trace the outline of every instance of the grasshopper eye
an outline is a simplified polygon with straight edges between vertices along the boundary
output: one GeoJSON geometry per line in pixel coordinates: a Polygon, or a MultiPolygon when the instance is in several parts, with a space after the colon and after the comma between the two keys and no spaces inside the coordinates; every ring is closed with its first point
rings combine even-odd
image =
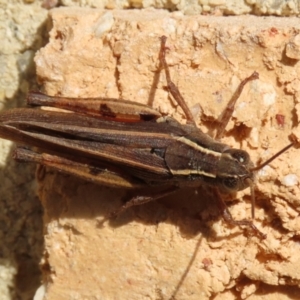
{"type": "Polygon", "coordinates": [[[223,178],[221,182],[222,182],[222,188],[226,191],[230,193],[239,191],[244,189],[247,188],[252,185],[252,179],[248,176],[241,176],[236,177],[231,177],[223,178]]]}
{"type": "Polygon", "coordinates": [[[239,190],[239,180],[236,178],[230,177],[232,178],[224,178],[222,182],[225,189],[232,192],[239,190]]]}
{"type": "Polygon", "coordinates": [[[234,149],[229,149],[224,152],[229,154],[241,164],[246,165],[249,163],[250,159],[249,154],[246,152],[242,150],[234,149]]]}

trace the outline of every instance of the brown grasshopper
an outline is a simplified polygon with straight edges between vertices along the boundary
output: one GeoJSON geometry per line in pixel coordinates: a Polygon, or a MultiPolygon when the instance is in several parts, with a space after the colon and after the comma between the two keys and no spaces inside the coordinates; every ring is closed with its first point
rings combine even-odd
{"type": "Polygon", "coordinates": [[[292,142],[264,163],[254,167],[247,152],[239,149],[234,149],[218,141],[222,136],[226,126],[233,112],[235,104],[247,82],[258,78],[258,73],[254,72],[251,76],[242,81],[219,120],[215,140],[198,129],[191,113],[178,89],[172,81],[166,59],[166,37],[162,36],[159,56],[161,68],[165,70],[168,89],[186,115],[187,124],[181,124],[171,117],[164,117],[158,112],[150,107],[133,102],[116,99],[97,98],[93,99],[83,99],[52,97],[36,92],[29,93],[27,100],[29,105],[61,108],[70,112],[50,111],[33,108],[23,108],[13,109],[0,114],[0,137],[22,144],[37,147],[37,151],[20,148],[16,149],[14,156],[18,161],[33,162],[104,185],[125,188],[140,188],[152,186],[161,187],[165,189],[154,195],[148,196],[139,195],[131,199],[111,215],[116,215],[131,206],[138,205],[166,196],[182,187],[196,187],[204,184],[212,188],[219,205],[219,209],[225,221],[233,225],[246,226],[262,238],[266,237],[255,226],[251,220],[234,220],[222,198],[222,194],[230,194],[250,187],[252,198],[252,218],[254,218],[254,182],[255,172],[270,162],[293,145],[292,142]]]}

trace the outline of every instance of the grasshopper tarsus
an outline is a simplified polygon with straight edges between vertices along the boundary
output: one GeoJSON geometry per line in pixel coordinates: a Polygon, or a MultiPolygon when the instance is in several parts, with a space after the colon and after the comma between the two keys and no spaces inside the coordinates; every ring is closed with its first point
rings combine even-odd
{"type": "Polygon", "coordinates": [[[222,215],[224,221],[230,225],[234,226],[238,226],[240,227],[244,226],[250,229],[254,235],[255,235],[261,239],[266,239],[267,235],[263,233],[255,226],[251,220],[243,219],[245,220],[234,220],[228,209],[227,208],[223,210],[222,215]]]}
{"type": "Polygon", "coordinates": [[[233,226],[237,226],[241,227],[244,226],[250,229],[253,233],[255,235],[262,239],[266,239],[266,234],[262,233],[253,223],[251,220],[245,220],[247,219],[241,220],[235,220],[230,213],[226,204],[218,190],[214,190],[214,197],[216,198],[219,211],[223,218],[226,223],[233,226]]]}

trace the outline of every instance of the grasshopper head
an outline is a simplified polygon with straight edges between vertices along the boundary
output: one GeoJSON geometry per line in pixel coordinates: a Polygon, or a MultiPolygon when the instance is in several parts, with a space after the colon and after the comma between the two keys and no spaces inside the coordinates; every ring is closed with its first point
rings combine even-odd
{"type": "Polygon", "coordinates": [[[220,188],[222,192],[227,193],[237,192],[246,188],[254,181],[254,173],[250,170],[254,166],[251,160],[249,155],[246,151],[235,149],[228,149],[223,152],[218,164],[218,171],[217,176],[219,179],[220,184],[219,188],[220,188]]]}
{"type": "Polygon", "coordinates": [[[251,162],[250,157],[248,153],[242,150],[234,149],[226,149],[222,154],[220,161],[219,161],[217,177],[218,177],[220,182],[219,187],[220,191],[226,193],[236,192],[244,189],[250,187],[251,191],[252,207],[252,218],[254,218],[254,209],[255,203],[254,186],[255,172],[261,169],[290,148],[296,143],[294,141],[279,151],[270,158],[264,162],[254,167],[253,163],[251,162]]]}

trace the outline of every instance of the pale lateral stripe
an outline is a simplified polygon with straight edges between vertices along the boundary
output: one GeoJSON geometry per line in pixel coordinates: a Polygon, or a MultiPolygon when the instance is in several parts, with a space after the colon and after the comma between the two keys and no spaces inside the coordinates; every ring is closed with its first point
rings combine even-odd
{"type": "Polygon", "coordinates": [[[176,170],[171,169],[172,174],[175,175],[186,175],[184,176],[192,175],[202,175],[213,178],[216,178],[216,175],[199,170],[188,169],[176,170]]]}
{"type": "MultiPolygon", "coordinates": [[[[155,137],[156,138],[164,138],[166,139],[170,137],[168,134],[156,132],[152,133],[153,132],[133,131],[127,131],[127,132],[120,130],[108,129],[110,130],[106,129],[93,128],[92,131],[93,134],[106,135],[110,135],[112,136],[117,135],[121,135],[127,137],[135,137],[137,136],[147,138],[147,137],[151,138],[155,137]]],[[[87,128],[80,128],[80,131],[83,132],[87,132],[87,133],[91,132],[91,129],[87,128]]]]}
{"type": "Polygon", "coordinates": [[[212,155],[218,158],[220,158],[222,155],[222,153],[207,149],[188,139],[184,137],[176,137],[175,139],[203,153],[212,155]]]}
{"type": "MultiPolygon", "coordinates": [[[[207,149],[184,137],[179,137],[174,139],[185,144],[195,149],[196,150],[206,154],[209,154],[215,156],[216,158],[220,158],[222,155],[223,154],[212,150],[207,149]]],[[[171,171],[173,175],[186,175],[184,176],[193,175],[201,175],[213,178],[216,178],[216,175],[197,169],[188,169],[174,170],[172,169],[171,171]]]]}
{"type": "MultiPolygon", "coordinates": [[[[116,129],[118,130],[103,128],[105,129],[99,128],[93,128],[83,127],[71,125],[66,125],[62,128],[61,129],[61,125],[53,124],[41,124],[41,122],[34,122],[34,121],[30,123],[31,125],[36,125],[46,129],[58,130],[62,132],[70,133],[69,129],[73,132],[86,133],[91,133],[95,135],[103,135],[105,136],[110,135],[112,136],[117,135],[121,135],[127,137],[133,137],[137,136],[147,138],[147,137],[152,138],[155,136],[155,138],[166,138],[164,139],[170,138],[170,135],[165,133],[153,132],[155,133],[150,132],[138,131],[129,131],[125,132],[120,129],[116,129]]],[[[26,124],[28,122],[22,122],[26,124]]]]}

